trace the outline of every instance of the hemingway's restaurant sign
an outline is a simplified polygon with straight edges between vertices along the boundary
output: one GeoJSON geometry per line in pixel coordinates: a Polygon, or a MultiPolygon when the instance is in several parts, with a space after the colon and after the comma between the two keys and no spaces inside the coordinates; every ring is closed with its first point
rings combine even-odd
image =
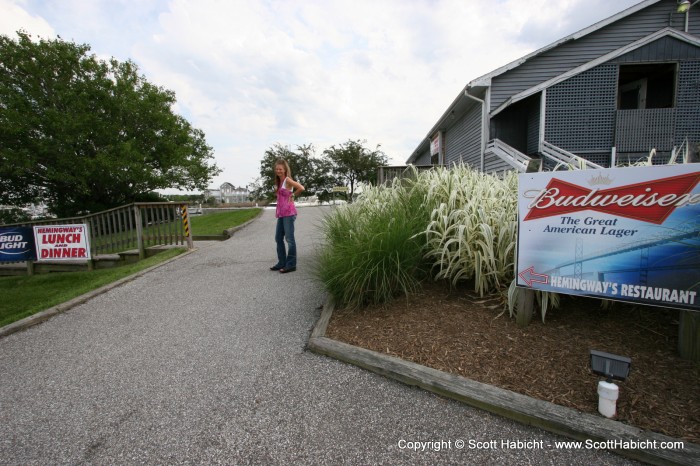
{"type": "Polygon", "coordinates": [[[700,176],[700,164],[677,165],[554,172],[528,173],[519,175],[518,203],[519,215],[518,254],[516,266],[518,286],[547,291],[694,310],[700,310],[700,176]]]}
{"type": "Polygon", "coordinates": [[[32,228],[20,227],[4,227],[0,229],[0,262],[8,262],[34,260],[36,259],[33,231],[32,228]]]}
{"type": "Polygon", "coordinates": [[[87,225],[83,224],[77,224],[75,225],[46,225],[34,227],[34,235],[36,246],[36,257],[37,261],[73,260],[91,260],[87,225]]]}

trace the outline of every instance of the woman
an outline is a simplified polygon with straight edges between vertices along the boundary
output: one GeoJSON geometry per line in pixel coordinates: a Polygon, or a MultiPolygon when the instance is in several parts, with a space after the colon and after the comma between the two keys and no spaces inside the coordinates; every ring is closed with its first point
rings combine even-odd
{"type": "Polygon", "coordinates": [[[277,200],[276,211],[277,223],[275,237],[277,247],[278,263],[269,269],[283,273],[288,273],[296,270],[296,246],[294,234],[294,224],[297,214],[293,198],[294,194],[298,196],[306,188],[291,178],[291,171],[287,162],[282,159],[278,159],[275,163],[275,181],[277,200]],[[285,251],[284,239],[286,239],[288,247],[285,251]]]}

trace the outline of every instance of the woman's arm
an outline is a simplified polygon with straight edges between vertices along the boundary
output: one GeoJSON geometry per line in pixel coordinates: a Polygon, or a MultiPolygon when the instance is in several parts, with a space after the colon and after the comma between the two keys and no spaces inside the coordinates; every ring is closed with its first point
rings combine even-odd
{"type": "Polygon", "coordinates": [[[294,194],[298,196],[301,192],[305,190],[304,186],[290,178],[287,178],[287,182],[288,188],[289,190],[289,186],[293,187],[295,189],[294,194]]]}

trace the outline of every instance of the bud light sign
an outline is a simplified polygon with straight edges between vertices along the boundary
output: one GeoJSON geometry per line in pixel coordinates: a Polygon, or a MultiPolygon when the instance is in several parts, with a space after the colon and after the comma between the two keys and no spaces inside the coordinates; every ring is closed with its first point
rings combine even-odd
{"type": "Polygon", "coordinates": [[[0,262],[8,262],[34,260],[36,259],[33,231],[32,228],[16,227],[0,228],[0,262]]]}
{"type": "Polygon", "coordinates": [[[519,174],[518,205],[519,217],[518,250],[516,268],[518,286],[541,290],[700,311],[700,165],[696,164],[677,165],[519,174]]]}

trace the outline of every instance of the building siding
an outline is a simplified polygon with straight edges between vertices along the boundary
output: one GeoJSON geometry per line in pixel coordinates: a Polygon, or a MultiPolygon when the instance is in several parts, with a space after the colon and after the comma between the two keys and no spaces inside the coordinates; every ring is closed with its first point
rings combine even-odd
{"type": "Polygon", "coordinates": [[[545,140],[568,151],[585,156],[589,160],[602,165],[608,165],[610,148],[615,145],[619,153],[646,153],[653,148],[659,151],[669,152],[674,146],[678,146],[687,138],[692,144],[700,140],[700,92],[694,83],[700,82],[700,48],[671,38],[661,39],[555,85],[547,90],[545,140]],[[676,107],[672,109],[617,110],[617,80],[618,64],[635,63],[670,62],[686,59],[696,60],[679,63],[679,87],[676,107]]]}
{"type": "Polygon", "coordinates": [[[477,169],[481,169],[481,107],[478,105],[472,107],[463,117],[458,120],[456,124],[449,128],[445,134],[445,162],[448,167],[458,164],[463,163],[477,169]]]}
{"type": "MultiPolygon", "coordinates": [[[[670,26],[682,31],[684,26],[684,15],[674,13],[677,7],[677,0],[666,0],[652,5],[634,14],[606,26],[593,33],[561,45],[534,57],[517,67],[493,78],[491,92],[491,110],[496,109],[513,95],[528,89],[565,72],[642,38],[659,30],[670,26]]],[[[700,36],[700,14],[690,14],[689,33],[700,36]]]]}
{"type": "Polygon", "coordinates": [[[511,171],[515,169],[503,160],[497,156],[493,155],[489,155],[485,157],[484,166],[484,173],[501,173],[505,171],[511,171]]]}
{"type": "Polygon", "coordinates": [[[430,165],[431,163],[430,150],[428,149],[420,154],[413,163],[415,165],[430,165]]]}
{"type": "Polygon", "coordinates": [[[668,61],[687,61],[700,60],[700,47],[695,46],[671,37],[664,37],[610,61],[610,63],[616,63],[620,64],[629,63],[638,63],[668,61]]]}

